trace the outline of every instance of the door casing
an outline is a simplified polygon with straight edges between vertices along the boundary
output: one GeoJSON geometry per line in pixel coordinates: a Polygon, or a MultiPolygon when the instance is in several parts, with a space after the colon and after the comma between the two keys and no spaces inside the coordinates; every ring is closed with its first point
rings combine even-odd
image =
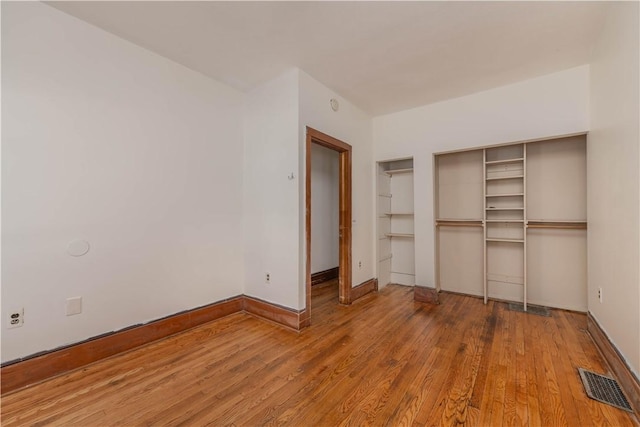
{"type": "Polygon", "coordinates": [[[311,174],[311,144],[317,144],[338,152],[339,158],[339,295],[339,303],[347,305],[351,303],[352,263],[352,147],[348,144],[307,126],[306,131],[306,198],[305,202],[306,214],[306,303],[304,324],[310,324],[311,300],[311,174]]]}

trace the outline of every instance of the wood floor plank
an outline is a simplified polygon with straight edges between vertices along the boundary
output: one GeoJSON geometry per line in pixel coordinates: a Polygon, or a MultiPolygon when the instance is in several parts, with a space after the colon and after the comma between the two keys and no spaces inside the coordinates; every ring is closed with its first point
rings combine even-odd
{"type": "Polygon", "coordinates": [[[503,303],[447,293],[442,294],[438,306],[413,301],[413,288],[391,285],[363,297],[350,306],[339,306],[336,281],[313,288],[311,326],[299,334],[241,313],[218,320],[2,397],[2,426],[48,426],[227,425],[246,426],[269,425],[311,426],[319,425],[456,426],[528,425],[533,426],[630,426],[639,425],[636,416],[587,398],[575,372],[579,366],[606,373],[607,367],[585,330],[586,315],[554,309],[551,318],[509,311],[503,303]]]}
{"type": "MultiPolygon", "coordinates": [[[[455,376],[452,374],[456,367],[462,362],[466,345],[462,341],[464,329],[456,327],[457,320],[464,316],[465,307],[463,303],[467,297],[447,300],[454,303],[449,306],[449,310],[438,317],[435,327],[442,331],[435,343],[436,347],[442,349],[444,354],[451,355],[437,360],[434,364],[432,383],[428,391],[418,394],[421,400],[419,410],[412,425],[429,425],[439,421],[442,416],[450,388],[455,380],[455,376]]],[[[469,319],[476,319],[475,313],[466,313],[469,319]]]]}
{"type": "Polygon", "coordinates": [[[390,417],[385,420],[387,426],[408,426],[413,425],[421,407],[435,380],[436,366],[439,361],[443,360],[443,354],[440,349],[436,348],[430,352],[429,357],[423,360],[423,365],[416,375],[415,379],[409,386],[398,405],[390,417]]]}
{"type": "MultiPolygon", "coordinates": [[[[393,355],[397,345],[404,338],[402,334],[386,334],[362,351],[348,354],[344,362],[340,363],[331,378],[331,383],[325,381],[323,390],[331,386],[340,393],[314,393],[308,405],[309,409],[308,413],[297,412],[289,421],[294,425],[311,425],[333,415],[343,396],[353,392],[359,385],[358,379],[363,371],[375,376],[379,375],[389,368],[388,363],[394,360],[393,355]],[[328,412],[327,408],[335,408],[328,412]]],[[[388,326],[393,330],[403,330],[402,323],[406,320],[399,315],[394,322],[388,326]]],[[[412,332],[404,331],[405,336],[412,332]]]]}
{"type": "MultiPolygon", "coordinates": [[[[468,329],[463,340],[465,346],[464,351],[464,357],[461,363],[458,374],[449,393],[448,399],[445,405],[441,421],[441,425],[451,426],[456,425],[469,425],[472,418],[469,414],[471,397],[482,359],[482,352],[484,348],[482,340],[482,336],[468,329]]],[[[474,324],[474,329],[480,329],[484,330],[487,322],[487,317],[476,316],[477,320],[474,324]]]]}
{"type": "MultiPolygon", "coordinates": [[[[518,313],[512,312],[515,318],[513,320],[515,327],[511,328],[514,330],[515,354],[515,363],[512,368],[511,373],[515,372],[515,380],[516,384],[515,391],[516,415],[517,425],[521,425],[525,426],[529,425],[529,402],[527,388],[528,384],[527,377],[527,371],[523,368],[526,364],[526,349],[524,343],[524,337],[526,333],[524,326],[525,324],[525,315],[517,317],[518,313]]],[[[537,410],[536,406],[533,410],[537,410]]]]}
{"type": "Polygon", "coordinates": [[[517,394],[518,370],[516,362],[517,354],[516,346],[517,348],[516,328],[510,327],[517,322],[516,315],[521,313],[506,310],[504,314],[505,321],[503,331],[503,343],[501,363],[505,366],[506,370],[504,393],[504,399],[502,419],[502,425],[506,427],[527,425],[525,421],[518,417],[517,408],[517,394]]]}
{"type": "Polygon", "coordinates": [[[506,367],[501,364],[502,333],[504,321],[504,305],[496,303],[495,312],[495,325],[490,347],[485,360],[486,365],[486,377],[479,406],[480,412],[479,425],[483,426],[494,425],[502,425],[502,404],[504,401],[504,378],[506,374],[506,367]]]}
{"type": "Polygon", "coordinates": [[[488,369],[491,359],[491,349],[493,345],[494,336],[497,322],[498,314],[497,315],[498,304],[493,301],[489,301],[487,305],[487,310],[485,314],[486,318],[484,329],[482,333],[481,339],[483,346],[481,353],[481,358],[479,367],[469,405],[475,409],[480,409],[488,373],[488,369]]]}
{"type": "MultiPolygon", "coordinates": [[[[348,396],[341,406],[341,412],[346,415],[340,425],[371,425],[387,409],[394,407],[396,400],[393,390],[408,384],[413,378],[412,374],[420,365],[417,356],[421,353],[420,349],[427,347],[432,336],[424,331],[424,326],[428,325],[429,321],[421,316],[422,306],[407,320],[407,325],[412,332],[408,335],[398,336],[396,342],[393,346],[395,351],[386,357],[385,365],[379,371],[384,374],[373,381],[374,387],[366,387],[361,383],[353,394],[348,396]],[[363,422],[356,422],[363,414],[365,416],[363,422]]],[[[335,423],[339,420],[332,416],[325,421],[335,423]]],[[[370,383],[370,376],[361,377],[370,383]]],[[[386,415],[380,419],[386,419],[386,415]]]]}
{"type": "MultiPolygon", "coordinates": [[[[392,337],[388,336],[385,341],[379,342],[367,340],[363,346],[352,346],[346,348],[353,351],[347,354],[341,353],[341,359],[336,359],[335,363],[328,363],[332,360],[317,360],[324,368],[320,374],[313,377],[312,381],[304,381],[300,383],[300,387],[295,393],[291,393],[291,389],[285,390],[280,395],[279,405],[269,408],[269,420],[279,424],[290,421],[301,413],[300,409],[307,409],[333,386],[337,388],[339,383],[346,375],[351,377],[357,374],[362,367],[356,362],[361,359],[367,360],[371,363],[376,362],[370,358],[370,354],[383,353],[376,350],[380,347],[384,347],[392,337]]],[[[368,334],[367,330],[381,330],[385,326],[393,328],[394,324],[388,324],[388,319],[378,317],[376,321],[363,324],[363,327],[356,330],[350,330],[348,336],[350,342],[355,342],[360,334],[368,334]]],[[[246,422],[251,425],[260,422],[259,413],[246,422]]],[[[333,322],[330,321],[321,326],[329,331],[333,329],[333,322]]],[[[402,307],[388,307],[389,310],[401,311],[402,307]]],[[[400,289],[390,289],[386,292],[400,292],[400,289]]],[[[402,319],[398,315],[397,326],[401,325],[402,319]]],[[[361,307],[365,309],[370,306],[365,303],[361,307]]],[[[319,412],[313,412],[317,418],[319,412]]],[[[332,345],[326,349],[331,350],[332,345]]]]}
{"type": "Polygon", "coordinates": [[[534,352],[535,362],[544,369],[536,369],[537,379],[540,391],[542,415],[542,423],[546,425],[553,423],[557,423],[563,425],[568,425],[565,412],[560,395],[560,390],[554,367],[554,362],[558,354],[549,344],[545,337],[551,337],[548,325],[552,319],[539,317],[532,328],[534,340],[531,345],[534,352]]]}
{"type": "Polygon", "coordinates": [[[541,411],[541,404],[539,396],[540,392],[537,382],[536,371],[537,367],[535,363],[534,351],[530,348],[533,342],[531,338],[531,332],[532,324],[536,319],[528,315],[523,317],[523,331],[526,331],[523,335],[523,346],[525,354],[524,361],[522,366],[526,377],[527,397],[528,426],[533,427],[542,426],[541,411]]]}
{"type": "Polygon", "coordinates": [[[412,396],[416,393],[413,387],[416,382],[416,378],[422,378],[431,367],[438,353],[434,352],[425,360],[422,348],[428,348],[437,336],[436,330],[433,326],[433,317],[431,312],[435,306],[431,305],[424,306],[420,303],[415,303],[419,306],[422,306],[421,317],[415,316],[415,328],[420,329],[420,337],[418,342],[411,343],[413,350],[407,359],[407,366],[395,379],[390,388],[393,390],[407,390],[407,393],[390,393],[387,397],[386,405],[382,407],[378,417],[381,420],[388,420],[392,421],[397,419],[398,412],[405,408],[405,397],[408,395],[412,396]]]}

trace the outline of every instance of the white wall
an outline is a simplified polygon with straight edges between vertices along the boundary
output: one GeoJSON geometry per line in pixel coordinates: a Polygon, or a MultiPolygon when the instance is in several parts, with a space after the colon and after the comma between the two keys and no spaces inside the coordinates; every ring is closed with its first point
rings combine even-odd
{"type": "Polygon", "coordinates": [[[292,70],[254,89],[246,95],[245,120],[244,187],[245,249],[245,294],[295,309],[303,308],[305,304],[299,305],[299,213],[299,182],[302,178],[299,174],[298,103],[298,69],[292,70]],[[265,272],[270,272],[271,278],[269,285],[265,281],[265,272]],[[293,173],[293,179],[288,178],[293,173]]]}
{"type": "MultiPolygon", "coordinates": [[[[304,176],[304,162],[306,134],[306,125],[349,144],[352,145],[352,286],[356,286],[376,276],[374,259],[375,247],[375,208],[373,195],[375,179],[374,164],[372,152],[372,122],[370,116],[301,70],[299,76],[300,91],[299,96],[299,109],[300,177],[304,176]],[[335,112],[330,107],[331,98],[339,99],[340,106],[339,111],[335,112]],[[363,267],[358,267],[360,261],[363,267]]],[[[304,217],[304,181],[301,180],[299,205],[301,226],[300,241],[301,289],[301,304],[304,305],[304,256],[305,252],[304,217]]]]}
{"type": "Polygon", "coordinates": [[[2,151],[2,206],[2,361],[10,360],[243,293],[242,230],[242,98],[240,93],[41,3],[31,2],[2,2],[2,151]],[[24,327],[6,330],[5,313],[20,306],[25,308],[24,327]],[[74,239],[86,239],[92,247],[84,257],[67,255],[67,244],[74,239]],[[83,296],[83,313],[69,318],[64,314],[67,297],[83,296]]]}
{"type": "Polygon", "coordinates": [[[640,49],[638,38],[640,31],[638,20],[639,6],[637,2],[615,2],[610,5],[609,14],[593,54],[591,69],[591,131],[588,137],[587,178],[588,182],[587,207],[589,225],[588,234],[588,288],[589,310],[627,361],[636,374],[640,373],[640,233],[639,225],[640,214],[640,160],[639,55],[640,49]],[[603,289],[603,303],[598,302],[598,287],[603,289]]]}
{"type": "Polygon", "coordinates": [[[374,155],[375,161],[414,156],[415,229],[416,259],[416,285],[434,287],[433,178],[433,153],[452,150],[587,131],[589,123],[589,66],[575,68],[502,87],[401,112],[373,118],[374,155]]]}
{"type": "Polygon", "coordinates": [[[245,112],[244,198],[245,238],[245,294],[274,303],[299,310],[305,307],[305,266],[306,262],[305,205],[305,167],[306,125],[352,145],[353,195],[353,286],[374,277],[373,252],[373,210],[372,193],[371,118],[351,104],[300,70],[293,69],[247,93],[245,112]],[[332,112],[328,101],[334,97],[341,100],[340,112],[332,112]],[[265,272],[271,274],[271,283],[265,283],[265,272]],[[358,261],[362,261],[362,268],[358,268],[358,261]],[[288,179],[293,172],[295,179],[288,179]]]}
{"type": "Polygon", "coordinates": [[[311,164],[311,196],[311,273],[315,273],[338,267],[339,263],[339,157],[338,152],[312,143],[311,164]]]}

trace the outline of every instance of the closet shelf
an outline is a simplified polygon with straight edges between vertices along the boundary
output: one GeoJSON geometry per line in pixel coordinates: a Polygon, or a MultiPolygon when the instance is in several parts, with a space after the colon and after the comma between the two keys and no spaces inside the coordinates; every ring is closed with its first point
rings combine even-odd
{"type": "Polygon", "coordinates": [[[414,234],[401,233],[386,233],[385,236],[392,238],[392,237],[409,238],[413,238],[414,236],[414,234]]]}
{"type": "Polygon", "coordinates": [[[501,242],[520,243],[524,243],[524,240],[522,239],[517,239],[497,238],[487,238],[486,241],[489,242],[501,242]]]}
{"type": "Polygon", "coordinates": [[[506,164],[511,163],[523,162],[525,158],[514,158],[510,159],[498,160],[490,161],[486,161],[485,164],[488,165],[506,164]]]}
{"type": "Polygon", "coordinates": [[[415,214],[412,212],[388,212],[390,213],[385,213],[382,215],[389,216],[411,216],[415,214]]]}
{"type": "Polygon", "coordinates": [[[587,221],[568,221],[564,220],[560,221],[529,220],[526,225],[527,228],[550,229],[587,229],[587,221]]]}
{"type": "Polygon", "coordinates": [[[524,208],[522,207],[504,208],[497,208],[487,207],[486,210],[489,211],[507,211],[520,210],[524,210],[524,208]]]}
{"type": "Polygon", "coordinates": [[[524,193],[510,193],[506,194],[486,194],[485,197],[489,198],[489,197],[493,198],[494,197],[511,197],[524,196],[524,193]]]}
{"type": "Polygon", "coordinates": [[[483,225],[482,220],[468,219],[436,219],[436,226],[442,226],[463,227],[482,227],[483,225]]]}
{"type": "Polygon", "coordinates": [[[583,220],[559,220],[537,219],[529,219],[528,222],[531,223],[548,223],[569,224],[587,224],[587,221],[583,220]]]}
{"type": "Polygon", "coordinates": [[[487,177],[486,180],[487,181],[503,180],[516,179],[521,179],[525,177],[522,175],[515,175],[513,176],[495,177],[487,177]]]}
{"type": "Polygon", "coordinates": [[[404,169],[399,169],[383,171],[388,175],[400,174],[407,173],[412,173],[414,169],[410,168],[406,168],[404,169]]]}
{"type": "Polygon", "coordinates": [[[508,219],[504,219],[500,220],[486,220],[487,223],[524,223],[524,220],[508,219]]]}

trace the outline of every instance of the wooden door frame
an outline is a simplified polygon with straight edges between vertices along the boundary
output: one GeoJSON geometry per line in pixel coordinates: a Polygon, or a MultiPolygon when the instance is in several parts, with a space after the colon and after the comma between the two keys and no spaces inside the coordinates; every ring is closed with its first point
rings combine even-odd
{"type": "Polygon", "coordinates": [[[310,321],[311,301],[311,148],[313,143],[335,151],[339,153],[339,230],[340,234],[339,241],[339,303],[347,305],[351,303],[352,271],[352,147],[346,143],[307,126],[306,131],[306,193],[305,197],[306,215],[306,324],[310,321]]]}

